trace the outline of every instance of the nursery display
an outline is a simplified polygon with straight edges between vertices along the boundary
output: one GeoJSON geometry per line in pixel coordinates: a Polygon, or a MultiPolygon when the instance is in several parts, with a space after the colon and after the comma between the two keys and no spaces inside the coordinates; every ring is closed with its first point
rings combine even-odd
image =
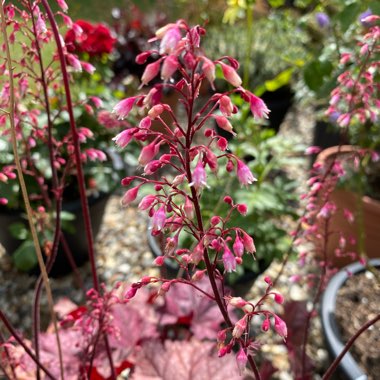
{"type": "MultiPolygon", "coordinates": [[[[76,144],[80,143],[86,188],[86,196],[91,209],[91,220],[95,234],[99,229],[107,198],[116,186],[119,177],[116,154],[112,153],[110,140],[114,133],[127,124],[113,119],[110,112],[103,108],[112,97],[110,90],[106,91],[104,82],[89,79],[95,70],[94,66],[84,54],[85,50],[82,46],[82,62],[68,42],[66,56],[69,65],[73,98],[73,112],[78,128],[75,139],[71,130],[67,108],[64,102],[65,92],[63,78],[57,66],[57,55],[52,54],[52,34],[46,27],[42,18],[30,20],[26,15],[15,23],[21,11],[12,5],[8,5],[9,12],[15,13],[13,20],[15,26],[10,39],[16,53],[13,60],[15,84],[11,90],[6,67],[2,67],[0,108],[6,109],[11,91],[14,95],[16,136],[19,142],[18,153],[38,230],[40,242],[46,257],[52,256],[54,240],[60,240],[52,227],[59,222],[63,231],[59,250],[53,272],[64,273],[71,269],[72,259],[79,265],[88,258],[87,241],[82,238],[84,221],[82,215],[79,190],[76,178],[78,172],[73,154],[76,144]],[[33,32],[38,36],[37,40],[31,39],[33,32]],[[22,52],[28,52],[27,57],[22,57],[22,52]]],[[[25,271],[34,270],[37,264],[31,233],[27,227],[20,186],[16,178],[15,156],[10,141],[11,133],[6,114],[1,114],[0,157],[1,172],[0,191],[1,201],[0,218],[4,227],[1,232],[1,242],[13,259],[17,268],[25,271]]],[[[84,24],[74,23],[62,13],[64,20],[69,27],[67,35],[73,36],[74,31],[81,36],[81,42],[92,45],[91,60],[99,68],[95,55],[110,53],[112,39],[103,49],[104,35],[93,34],[91,43],[83,37],[90,34],[90,24],[86,24],[87,29],[83,30],[84,24]]],[[[4,51],[1,56],[6,59],[4,51]]]]}
{"type": "Polygon", "coordinates": [[[366,215],[375,212],[379,175],[379,58],[380,20],[373,2],[319,2],[251,1],[217,1],[220,9],[204,24],[189,23],[184,16],[205,21],[210,8],[197,17],[193,3],[176,22],[163,13],[165,3],[127,5],[126,10],[112,9],[115,31],[102,23],[71,19],[65,0],[22,0],[15,2],[5,0],[0,3],[1,52],[0,73],[0,212],[0,236],[12,258],[0,251],[0,273],[7,271],[0,293],[31,309],[26,322],[25,309],[16,322],[11,317],[20,310],[6,301],[0,307],[0,376],[11,379],[96,380],[193,379],[330,379],[354,357],[363,368],[343,370],[356,378],[371,378],[370,366],[378,360],[376,351],[362,349],[376,341],[379,319],[375,288],[379,282],[378,261],[368,260],[372,254],[378,257],[377,244],[369,241],[378,235],[378,223],[366,215]],[[302,89],[301,72],[317,93],[325,84],[331,91],[328,105],[312,103],[331,120],[350,144],[324,151],[302,139],[288,139],[292,119],[279,131],[273,128],[272,121],[283,117],[282,112],[265,101],[265,91],[289,90],[298,103],[302,89]],[[313,16],[331,45],[310,52],[310,35],[297,29],[313,16]],[[329,358],[324,352],[335,343],[323,342],[319,320],[328,333],[336,331],[335,320],[340,323],[341,342],[329,358]],[[69,262],[75,274],[52,280],[63,258],[69,262]],[[110,193],[120,186],[107,211],[100,238],[93,244],[110,193]],[[360,261],[334,276],[344,260],[360,261]],[[22,297],[15,296],[18,281],[28,283],[22,297]],[[154,258],[145,246],[145,220],[154,258]],[[306,156],[320,154],[308,171],[306,156]],[[315,66],[322,70],[318,83],[312,73],[315,66]],[[228,28],[218,25],[223,9],[228,28]],[[340,59],[334,62],[329,48],[336,49],[340,59]],[[369,5],[371,9],[357,20],[357,13],[369,5]],[[234,46],[242,64],[230,54],[234,46]],[[253,17],[257,9],[265,9],[259,18],[253,17]],[[344,197],[354,193],[345,206],[344,197]],[[77,268],[86,257],[88,265],[77,268]],[[344,285],[335,296],[337,284],[344,285]],[[322,71],[331,64],[326,76],[322,71]],[[246,23],[245,31],[238,19],[246,23]]]}

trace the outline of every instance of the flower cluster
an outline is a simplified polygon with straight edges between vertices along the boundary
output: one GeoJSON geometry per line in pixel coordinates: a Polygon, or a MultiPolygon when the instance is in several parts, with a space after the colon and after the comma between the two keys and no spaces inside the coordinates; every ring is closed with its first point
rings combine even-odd
{"type": "Polygon", "coordinates": [[[93,57],[111,53],[116,40],[113,36],[109,28],[102,24],[91,24],[90,22],[83,20],[78,20],[73,23],[69,23],[70,27],[64,38],[66,45],[68,51],[72,53],[87,53],[93,57]]]}
{"type": "MultiPolygon", "coordinates": [[[[338,76],[338,86],[331,92],[330,106],[327,111],[327,115],[337,120],[338,125],[344,128],[349,126],[351,123],[363,125],[368,122],[372,124],[378,122],[380,105],[379,98],[380,85],[376,79],[376,74],[379,67],[379,60],[376,56],[379,54],[380,48],[379,40],[380,36],[380,27],[376,25],[372,25],[358,44],[359,53],[343,53],[341,57],[341,64],[347,66],[347,70],[338,76]]],[[[370,25],[378,23],[380,19],[380,16],[370,15],[363,19],[364,23],[370,25]]]]}
{"type": "MultiPolygon", "coordinates": [[[[179,119],[170,106],[153,100],[158,90],[156,85],[147,93],[124,99],[114,107],[114,112],[121,118],[127,117],[134,106],[148,111],[139,124],[123,131],[113,139],[119,148],[125,148],[133,139],[143,144],[138,160],[142,168],[142,175],[127,177],[122,180],[123,186],[131,186],[122,197],[122,204],[126,206],[135,201],[142,186],[148,184],[153,185],[155,193],[147,195],[139,202],[139,210],[146,210],[151,218],[151,235],[166,234],[166,243],[163,255],[156,258],[155,265],[163,265],[165,258],[174,259],[183,270],[188,281],[197,281],[207,273],[214,292],[215,299],[231,331],[239,330],[229,345],[230,349],[236,342],[245,353],[253,342],[240,339],[249,329],[248,316],[233,327],[227,313],[226,304],[223,300],[225,290],[219,292],[216,283],[223,280],[223,273],[233,272],[241,265],[245,254],[254,255],[256,250],[253,239],[241,227],[228,227],[228,222],[234,218],[234,213],[247,214],[246,204],[236,204],[230,195],[224,196],[224,201],[230,208],[225,216],[211,215],[209,227],[204,225],[200,208],[200,199],[203,192],[208,191],[208,176],[216,173],[219,166],[224,165],[227,172],[234,173],[242,186],[251,185],[256,179],[246,164],[227,150],[227,140],[210,128],[207,122],[215,120],[220,128],[234,134],[229,118],[238,111],[230,98],[230,94],[238,94],[248,103],[255,118],[267,117],[269,110],[262,100],[241,86],[242,82],[238,73],[239,63],[233,58],[225,56],[213,61],[206,56],[201,48],[201,38],[206,32],[201,26],[189,27],[184,20],[161,27],[156,33],[155,40],[159,41],[159,49],[146,51],[137,56],[136,61],[143,65],[151,55],[156,61],[147,65],[141,79],[142,85],[147,85],[159,74],[165,83],[159,85],[173,89],[186,111],[185,120],[179,119]],[[217,64],[221,68],[224,78],[233,87],[225,93],[215,93],[206,100],[200,98],[199,92],[203,81],[207,80],[213,89],[217,64]],[[196,242],[193,250],[179,247],[179,238],[182,233],[190,233],[196,242]],[[196,270],[200,262],[206,266],[206,270],[196,270]],[[177,72],[179,80],[172,79],[177,72]]],[[[133,287],[130,296],[134,296],[138,288],[147,283],[142,282],[133,287]]],[[[160,291],[166,293],[170,286],[170,282],[164,282],[160,291]]],[[[283,327],[280,335],[286,337],[283,327]]]]}

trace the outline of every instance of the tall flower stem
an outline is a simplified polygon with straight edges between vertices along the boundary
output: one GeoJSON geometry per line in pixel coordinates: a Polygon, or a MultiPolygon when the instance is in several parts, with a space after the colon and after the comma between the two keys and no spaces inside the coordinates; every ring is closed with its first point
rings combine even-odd
{"type": "MultiPolygon", "coordinates": [[[[76,164],[78,182],[86,235],[88,243],[88,249],[94,288],[98,293],[100,290],[99,282],[96,269],[94,245],[94,241],[90,219],[89,208],[86,193],[84,175],[82,167],[78,132],[77,131],[74,115],[69,80],[64,53],[58,28],[52,11],[47,1],[48,0],[41,0],[46,12],[53,31],[54,37],[57,47],[62,74],[65,91],[67,105],[67,109],[69,114],[70,126],[72,134],[74,149],[74,153],[76,164]]],[[[116,379],[114,366],[107,336],[104,335],[107,356],[110,364],[112,379],[116,379]]]]}
{"type": "MultiPolygon", "coordinates": [[[[233,325],[229,316],[226,305],[219,292],[215,277],[213,266],[208,255],[208,251],[205,247],[203,255],[210,283],[214,294],[215,300],[224,319],[228,327],[232,328],[233,325]]],[[[189,184],[192,182],[192,176],[190,164],[190,154],[189,152],[191,147],[193,126],[192,119],[195,95],[194,86],[192,85],[191,97],[189,101],[188,114],[188,127],[186,135],[185,169],[189,184]]],[[[194,186],[191,186],[191,191],[194,208],[197,220],[198,227],[201,239],[205,234],[199,201],[199,196],[194,186]]],[[[260,380],[261,378],[258,369],[252,356],[248,354],[248,360],[255,376],[255,380],[260,380]]]]}
{"type": "MultiPolygon", "coordinates": [[[[52,130],[53,126],[49,101],[47,79],[46,81],[45,71],[38,34],[34,17],[31,17],[33,30],[40,69],[40,80],[43,91],[44,105],[46,111],[48,128],[48,147],[50,163],[50,167],[52,172],[52,193],[56,196],[55,209],[55,225],[53,243],[51,255],[48,262],[47,271],[49,273],[57,255],[61,231],[61,220],[60,216],[62,204],[62,192],[57,191],[59,186],[56,168],[54,164],[54,156],[52,136],[52,130]]],[[[33,306],[33,338],[36,355],[39,359],[39,330],[40,326],[39,319],[39,307],[43,278],[40,276],[36,283],[33,306]]],[[[33,8],[31,0],[28,3],[30,15],[33,15],[33,8]]],[[[40,380],[40,372],[37,368],[37,380],[40,380]]]]}
{"type": "Polygon", "coordinates": [[[46,291],[51,316],[56,337],[59,361],[61,379],[64,380],[63,363],[62,353],[56,317],[53,309],[54,305],[52,293],[47,272],[33,219],[33,213],[30,205],[28,193],[25,182],[19,156],[18,152],[16,131],[15,122],[15,103],[14,92],[13,71],[12,62],[8,40],[8,36],[6,28],[6,22],[3,2],[1,2],[0,11],[2,21],[1,25],[7,59],[7,63],[9,74],[10,96],[9,108],[10,110],[8,115],[9,117],[11,129],[11,141],[14,157],[17,173],[25,206],[30,229],[37,257],[46,291]]]}

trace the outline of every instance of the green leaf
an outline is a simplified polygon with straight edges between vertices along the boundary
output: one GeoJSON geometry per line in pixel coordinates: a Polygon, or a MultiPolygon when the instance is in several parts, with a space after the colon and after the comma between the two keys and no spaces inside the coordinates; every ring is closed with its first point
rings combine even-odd
{"type": "Polygon", "coordinates": [[[342,31],[345,32],[356,20],[359,15],[361,10],[361,6],[359,2],[355,3],[353,3],[345,7],[344,7],[343,11],[339,14],[338,19],[341,25],[342,31]]]}
{"type": "Polygon", "coordinates": [[[16,268],[22,271],[28,271],[34,268],[38,263],[37,257],[36,257],[34,244],[31,240],[27,240],[19,246],[17,250],[13,253],[12,258],[16,268]]]}
{"type": "Polygon", "coordinates": [[[274,79],[265,81],[265,86],[267,91],[271,91],[272,92],[277,90],[285,85],[289,84],[290,81],[294,70],[293,68],[288,68],[277,75],[274,79]]]}
{"type": "Polygon", "coordinates": [[[320,89],[323,84],[325,79],[331,74],[333,67],[331,63],[327,61],[321,61],[318,60],[311,62],[305,66],[304,71],[304,79],[306,84],[311,90],[316,92],[320,89]]]}
{"type": "Polygon", "coordinates": [[[20,240],[24,240],[27,238],[28,234],[28,230],[23,222],[16,222],[16,223],[12,223],[9,227],[10,234],[15,238],[20,240]]]}
{"type": "Polygon", "coordinates": [[[285,0],[269,0],[269,3],[271,7],[276,8],[283,6],[285,4],[285,0]]]}

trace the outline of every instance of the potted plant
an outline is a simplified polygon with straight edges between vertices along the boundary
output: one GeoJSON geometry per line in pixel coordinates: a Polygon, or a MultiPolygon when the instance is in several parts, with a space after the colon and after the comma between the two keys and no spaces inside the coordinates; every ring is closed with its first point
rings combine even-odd
{"type": "Polygon", "coordinates": [[[359,39],[357,49],[350,53],[344,53],[342,57],[342,65],[346,69],[338,78],[338,84],[332,93],[328,115],[337,114],[337,122],[353,146],[342,146],[330,148],[320,153],[317,162],[317,167],[322,167],[327,178],[332,171],[335,177],[334,181],[322,202],[331,202],[337,210],[332,210],[332,219],[329,227],[332,237],[328,243],[329,257],[333,258],[335,249],[338,256],[350,257],[344,264],[357,258],[378,257],[377,247],[379,242],[376,227],[380,221],[380,206],[379,165],[378,161],[380,144],[379,114],[378,101],[380,89],[376,69],[379,63],[379,40],[376,33],[378,28],[375,24],[379,18],[378,16],[368,16],[365,20],[374,22],[373,26],[369,27],[366,34],[359,39]]]}
{"type": "MultiPolygon", "coordinates": [[[[368,266],[364,266],[360,263],[354,263],[343,268],[331,278],[324,292],[320,308],[322,326],[324,335],[331,358],[334,359],[339,356],[345,347],[345,343],[342,338],[342,329],[337,320],[337,299],[339,299],[339,292],[350,279],[357,285],[357,280],[354,278],[360,274],[364,274],[368,269],[377,272],[380,267],[380,259],[373,259],[368,262],[368,266]]],[[[340,363],[339,368],[342,374],[348,379],[352,380],[367,379],[367,373],[365,369],[361,368],[358,363],[354,358],[351,353],[347,352],[340,363]]],[[[342,312],[347,314],[347,309],[342,312]]],[[[351,294],[352,300],[355,296],[351,294]]],[[[357,302],[361,303],[360,298],[357,302]]],[[[351,314],[350,318],[354,318],[351,314]]]]}
{"type": "MultiPolygon", "coordinates": [[[[106,89],[104,80],[91,78],[100,55],[105,59],[113,42],[103,51],[104,37],[92,35],[91,49],[101,46],[91,57],[82,51],[81,61],[72,46],[68,45],[65,55],[70,69],[71,91],[73,112],[78,128],[75,132],[71,129],[69,113],[65,101],[66,91],[52,42],[52,33],[41,15],[30,28],[28,17],[29,7],[26,2],[17,7],[9,5],[9,11],[22,19],[10,18],[9,28],[17,24],[10,40],[16,52],[30,51],[28,58],[15,54],[13,60],[16,83],[14,90],[15,113],[18,144],[18,153],[39,233],[40,242],[46,256],[50,257],[56,236],[57,217],[64,232],[54,270],[56,274],[66,273],[70,268],[65,252],[70,256],[70,250],[78,254],[75,260],[78,265],[88,259],[87,240],[83,239],[84,223],[77,176],[78,170],[75,155],[76,144],[81,150],[80,157],[83,170],[87,196],[91,211],[91,221],[95,235],[99,229],[107,198],[116,187],[119,176],[111,158],[117,160],[111,150],[110,138],[127,122],[118,122],[103,106],[114,96],[106,89]],[[36,38],[31,37],[35,33],[36,38]]],[[[17,268],[26,271],[34,270],[37,263],[30,232],[26,226],[20,186],[16,178],[16,169],[7,114],[2,114],[1,119],[0,156],[0,168],[1,220],[4,227],[1,232],[2,243],[11,255],[17,268]]],[[[2,109],[8,109],[10,85],[7,75],[3,75],[0,80],[3,91],[0,101],[2,109]]],[[[79,24],[73,23],[68,16],[62,14],[71,34],[75,33],[84,41],[90,30],[84,31],[79,24]]],[[[116,168],[123,170],[119,162],[116,168]]],[[[1,52],[4,60],[5,52],[1,52]]]]}

